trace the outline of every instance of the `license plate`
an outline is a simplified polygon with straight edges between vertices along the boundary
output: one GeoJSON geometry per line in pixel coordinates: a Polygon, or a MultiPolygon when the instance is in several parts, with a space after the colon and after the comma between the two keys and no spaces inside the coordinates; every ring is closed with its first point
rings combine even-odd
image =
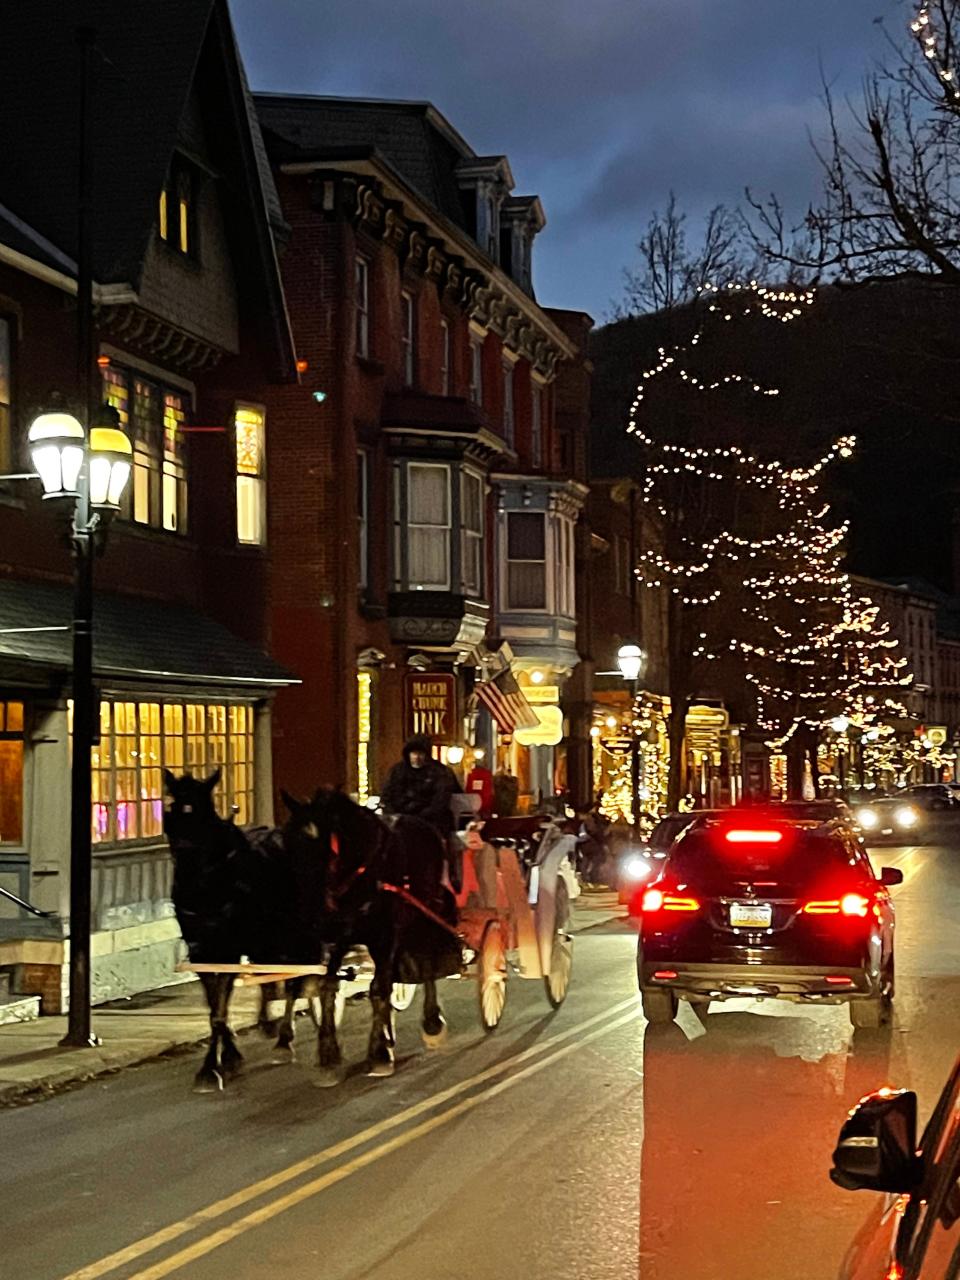
{"type": "Polygon", "coordinates": [[[770,928],[772,921],[772,906],[768,903],[730,903],[730,923],[732,927],[755,928],[770,928]]]}

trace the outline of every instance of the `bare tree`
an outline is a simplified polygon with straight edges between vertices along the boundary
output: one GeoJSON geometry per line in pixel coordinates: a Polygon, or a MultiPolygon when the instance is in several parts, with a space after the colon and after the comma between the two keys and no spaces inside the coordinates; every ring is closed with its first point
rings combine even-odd
{"type": "Polygon", "coordinates": [[[826,144],[815,147],[822,169],[823,193],[799,225],[792,225],[775,194],[763,199],[746,192],[751,211],[743,221],[754,246],[766,262],[788,267],[792,278],[809,282],[832,278],[856,280],[914,272],[935,277],[945,283],[960,284],[960,68],[957,58],[960,35],[960,0],[911,0],[902,38],[890,38],[890,58],[866,76],[860,107],[851,107],[852,123],[845,127],[828,87],[823,85],[829,127],[826,144]]]}
{"type": "Polygon", "coordinates": [[[665,210],[652,213],[645,233],[637,243],[638,266],[624,269],[624,294],[615,311],[615,318],[673,309],[694,300],[706,285],[725,286],[733,282],[750,278],[757,255],[749,249],[738,214],[719,203],[711,209],[703,226],[702,237],[693,245],[688,238],[687,213],[678,209],[675,192],[671,191],[665,210]]]}

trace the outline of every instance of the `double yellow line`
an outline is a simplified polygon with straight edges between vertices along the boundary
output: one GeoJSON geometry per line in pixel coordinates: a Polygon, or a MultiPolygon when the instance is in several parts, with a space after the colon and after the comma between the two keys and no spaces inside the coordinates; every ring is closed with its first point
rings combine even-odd
{"type": "Polygon", "coordinates": [[[65,1276],[62,1280],[96,1280],[132,1263],[191,1232],[204,1228],[240,1207],[334,1161],[453,1101],[453,1105],[360,1153],[353,1158],[304,1183],[130,1276],[128,1280],[159,1280],[387,1156],[438,1129],[552,1065],[583,1046],[638,1018],[638,1002],[633,996],[432,1096],[308,1157],[246,1187],[65,1276]]]}

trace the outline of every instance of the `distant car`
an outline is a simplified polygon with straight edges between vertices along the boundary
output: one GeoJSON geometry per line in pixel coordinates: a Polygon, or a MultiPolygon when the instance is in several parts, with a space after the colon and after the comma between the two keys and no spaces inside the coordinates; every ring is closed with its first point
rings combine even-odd
{"type": "Polygon", "coordinates": [[[722,810],[698,810],[664,815],[655,825],[646,841],[638,842],[625,848],[618,858],[617,869],[617,883],[619,902],[624,905],[631,900],[638,887],[658,872],[659,865],[678,836],[696,820],[708,816],[717,816],[722,810]]]}
{"type": "Polygon", "coordinates": [[[948,783],[933,783],[931,784],[913,784],[903,789],[900,795],[924,810],[933,811],[939,811],[951,809],[957,806],[956,795],[948,783]]]}
{"type": "Polygon", "coordinates": [[[956,1280],[960,1267],[960,1062],[958,1058],[922,1135],[917,1139],[917,1094],[884,1086],[860,1100],[841,1128],[830,1177],[838,1186],[848,1190],[875,1190],[884,1195],[860,1230],[842,1264],[838,1280],[956,1280]]]}
{"type": "Polygon", "coordinates": [[[852,810],[844,800],[835,797],[805,801],[785,801],[776,804],[772,811],[779,817],[792,821],[819,824],[833,819],[851,822],[855,821],[852,810]]]}
{"type": "Polygon", "coordinates": [[[894,993],[894,911],[888,888],[903,881],[901,870],[885,867],[878,879],[856,830],[848,822],[832,821],[817,827],[750,810],[730,810],[721,817],[692,824],[672,846],[656,879],[637,891],[630,909],[640,920],[636,968],[644,1013],[650,1023],[671,1022],[681,997],[697,1004],[747,995],[812,1003],[847,1003],[854,1027],[876,1027],[888,1016],[894,993]]]}
{"type": "Polygon", "coordinates": [[[874,843],[883,840],[915,842],[925,836],[927,828],[927,814],[913,799],[902,793],[894,796],[882,796],[854,807],[853,816],[862,831],[867,842],[874,843]]]}

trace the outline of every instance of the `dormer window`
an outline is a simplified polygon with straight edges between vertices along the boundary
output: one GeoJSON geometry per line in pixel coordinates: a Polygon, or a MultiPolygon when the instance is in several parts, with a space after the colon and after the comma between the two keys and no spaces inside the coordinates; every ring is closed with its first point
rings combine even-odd
{"type": "Polygon", "coordinates": [[[185,161],[175,157],[166,183],[159,196],[158,221],[158,232],[160,239],[184,256],[196,257],[196,186],[193,174],[185,161]]]}

